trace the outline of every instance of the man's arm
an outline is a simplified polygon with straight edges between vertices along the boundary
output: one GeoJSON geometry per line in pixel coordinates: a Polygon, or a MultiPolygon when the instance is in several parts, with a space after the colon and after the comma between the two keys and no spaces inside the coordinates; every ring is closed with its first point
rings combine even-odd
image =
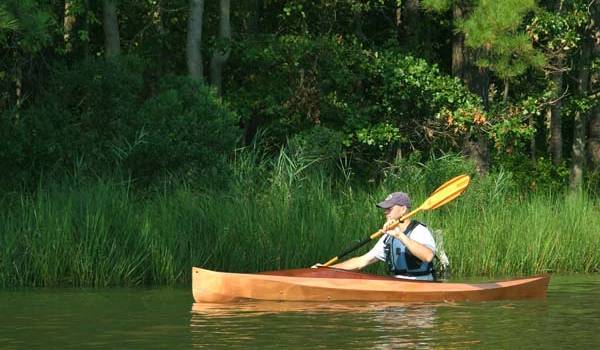
{"type": "Polygon", "coordinates": [[[409,238],[403,233],[402,234],[403,238],[399,238],[409,251],[416,257],[422,261],[429,262],[433,260],[434,256],[434,252],[429,248],[424,245],[409,238]]]}
{"type": "Polygon", "coordinates": [[[377,261],[377,259],[365,253],[364,255],[352,258],[337,264],[330,266],[336,268],[347,270],[359,270],[377,261]]]}

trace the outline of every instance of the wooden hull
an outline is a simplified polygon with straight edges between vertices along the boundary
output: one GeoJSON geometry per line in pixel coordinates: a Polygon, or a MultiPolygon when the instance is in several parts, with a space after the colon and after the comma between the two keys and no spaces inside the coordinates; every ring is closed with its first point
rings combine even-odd
{"type": "Polygon", "coordinates": [[[485,283],[452,283],[404,280],[330,268],[288,270],[267,272],[258,274],[226,273],[207,270],[194,267],[192,271],[192,285],[194,301],[199,302],[224,303],[247,299],[285,301],[383,301],[416,302],[465,301],[480,301],[510,299],[539,298],[545,297],[550,276],[546,275],[485,283]]]}

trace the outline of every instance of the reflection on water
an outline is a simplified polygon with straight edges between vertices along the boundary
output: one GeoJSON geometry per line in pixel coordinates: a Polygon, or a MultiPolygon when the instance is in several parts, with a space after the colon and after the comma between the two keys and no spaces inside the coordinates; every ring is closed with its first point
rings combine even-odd
{"type": "Polygon", "coordinates": [[[402,348],[439,349],[491,348],[496,349],[556,349],[561,348],[600,349],[600,276],[553,276],[546,300],[455,303],[423,303],[419,304],[331,302],[315,303],[289,302],[247,302],[227,304],[193,304],[189,288],[175,289],[114,289],[96,290],[36,289],[16,291],[0,291],[0,350],[25,349],[311,349],[397,349],[402,348]]]}
{"type": "Polygon", "coordinates": [[[337,348],[365,348],[373,349],[412,348],[431,343],[432,335],[436,323],[438,308],[451,307],[453,304],[435,303],[392,303],[328,302],[286,302],[248,301],[228,304],[193,303],[191,322],[192,342],[200,347],[205,346],[209,348],[221,346],[225,348],[236,347],[268,347],[337,348]]]}
{"type": "MultiPolygon", "coordinates": [[[[437,305],[429,304],[372,303],[340,302],[333,303],[321,302],[280,302],[250,301],[228,304],[213,304],[199,303],[193,304],[191,322],[192,342],[200,347],[247,348],[283,347],[320,348],[372,348],[381,349],[417,346],[420,337],[407,336],[417,330],[430,330],[434,327],[437,305]]],[[[426,332],[420,332],[426,338],[426,332]]]]}
{"type": "Polygon", "coordinates": [[[289,312],[297,312],[307,314],[315,314],[336,312],[345,313],[362,313],[376,311],[413,309],[418,308],[423,308],[430,309],[429,305],[435,304],[415,303],[397,303],[383,302],[379,303],[367,302],[292,302],[270,301],[243,301],[245,302],[225,303],[193,303],[191,311],[193,315],[198,315],[214,317],[235,317],[254,316],[266,314],[275,314],[289,312]]]}
{"type": "Polygon", "coordinates": [[[277,302],[249,301],[229,304],[213,304],[197,303],[192,305],[190,326],[193,345],[202,348],[328,348],[377,349],[418,348],[462,348],[480,345],[500,346],[510,329],[521,333],[531,319],[543,318],[548,309],[546,301],[468,303],[343,303],[277,302]],[[496,338],[498,327],[503,330],[500,337],[496,338]],[[523,321],[515,321],[516,316],[522,317],[523,321]]]}

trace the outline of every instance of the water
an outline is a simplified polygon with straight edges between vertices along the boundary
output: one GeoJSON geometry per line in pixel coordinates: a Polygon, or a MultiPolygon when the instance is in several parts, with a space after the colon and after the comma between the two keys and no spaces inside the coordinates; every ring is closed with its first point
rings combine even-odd
{"type": "Polygon", "coordinates": [[[587,349],[600,348],[600,275],[588,276],[553,276],[546,300],[419,304],[379,303],[307,303],[247,302],[228,305],[193,304],[190,289],[131,289],[81,290],[47,289],[0,291],[0,349],[247,349],[358,349],[437,348],[453,349],[464,348],[525,348],[544,349],[583,348],[587,349]]]}

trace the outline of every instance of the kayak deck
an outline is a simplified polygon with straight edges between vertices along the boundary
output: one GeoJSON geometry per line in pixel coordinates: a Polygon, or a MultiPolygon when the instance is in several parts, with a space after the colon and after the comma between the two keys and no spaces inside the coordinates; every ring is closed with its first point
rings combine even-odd
{"type": "Polygon", "coordinates": [[[462,301],[478,301],[508,299],[541,298],[545,297],[550,277],[545,275],[485,283],[454,283],[407,280],[324,267],[316,269],[303,269],[272,271],[255,274],[233,273],[218,272],[194,267],[192,271],[192,289],[195,302],[213,302],[218,303],[238,301],[248,299],[282,301],[390,301],[413,302],[462,301]]]}

